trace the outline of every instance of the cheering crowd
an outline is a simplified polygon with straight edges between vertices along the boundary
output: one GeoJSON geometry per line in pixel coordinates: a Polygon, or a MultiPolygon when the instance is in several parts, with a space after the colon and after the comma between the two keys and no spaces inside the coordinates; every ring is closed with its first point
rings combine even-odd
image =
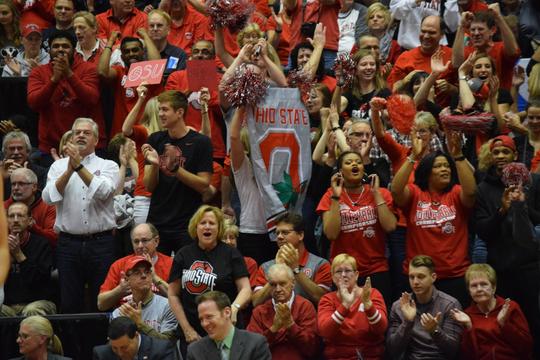
{"type": "MultiPolygon", "coordinates": [[[[10,265],[0,293],[0,317],[22,316],[17,339],[22,359],[63,358],[62,345],[46,315],[108,312],[111,318],[107,343],[93,348],[94,359],[352,359],[539,359],[540,351],[540,4],[532,0],[85,0],[0,0],[0,63],[2,78],[27,78],[26,107],[1,122],[4,213],[0,218],[0,266],[10,265]],[[293,91],[301,100],[309,135],[301,140],[300,152],[308,152],[312,170],[308,185],[286,191],[303,201],[302,210],[283,212],[269,228],[266,195],[279,189],[263,186],[256,169],[255,140],[247,125],[258,102],[271,92],[293,91]],[[164,60],[161,81],[131,84],[137,62],[164,60]],[[23,114],[37,113],[37,137],[32,136],[34,125],[23,114]]],[[[271,147],[267,165],[269,174],[279,154],[271,147]]]]}

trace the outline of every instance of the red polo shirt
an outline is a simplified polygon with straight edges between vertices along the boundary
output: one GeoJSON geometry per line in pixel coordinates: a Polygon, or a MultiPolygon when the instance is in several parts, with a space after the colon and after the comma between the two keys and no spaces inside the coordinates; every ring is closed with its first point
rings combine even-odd
{"type": "Polygon", "coordinates": [[[184,50],[188,56],[191,56],[191,48],[198,40],[204,40],[213,41],[214,37],[213,34],[209,30],[208,18],[191,8],[191,6],[186,6],[186,11],[181,25],[172,24],[168,38],[169,43],[184,50]]]}
{"type": "MultiPolygon", "coordinates": [[[[96,16],[98,27],[97,37],[99,38],[108,39],[113,31],[117,31],[121,33],[121,38],[128,37],[139,37],[137,34],[137,30],[141,28],[147,29],[147,14],[135,8],[131,12],[123,23],[113,15],[113,10],[111,9],[107,10],[107,11],[96,16]]],[[[116,41],[117,45],[121,39],[116,41]]]]}

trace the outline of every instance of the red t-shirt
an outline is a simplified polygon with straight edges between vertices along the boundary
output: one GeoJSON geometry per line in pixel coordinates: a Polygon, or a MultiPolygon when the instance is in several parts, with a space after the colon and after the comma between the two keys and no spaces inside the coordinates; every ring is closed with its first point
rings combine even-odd
{"type": "Polygon", "coordinates": [[[246,264],[247,269],[250,275],[249,278],[251,287],[254,287],[255,281],[258,271],[258,265],[256,261],[252,258],[250,257],[244,256],[244,260],[246,264]]]}
{"type": "MultiPolygon", "coordinates": [[[[320,266],[312,278],[311,274],[306,273],[307,277],[312,279],[313,282],[319,286],[327,290],[331,290],[332,282],[331,268],[330,263],[326,262],[320,266]]],[[[267,281],[263,267],[259,267],[253,282],[252,283],[252,287],[257,290],[263,287],[267,282],[267,281]]],[[[304,250],[303,254],[300,255],[299,266],[303,271],[308,259],[309,254],[307,250],[304,250]]]]}
{"type": "MultiPolygon", "coordinates": [[[[285,16],[282,14],[279,15],[283,22],[281,35],[279,33],[279,42],[276,50],[279,56],[281,64],[285,66],[288,62],[289,54],[300,40],[300,30],[302,19],[302,3],[300,0],[293,11],[287,14],[291,20],[290,23],[285,20],[285,16]]],[[[277,26],[276,22],[273,17],[270,17],[267,24],[268,30],[275,30],[277,26]]]]}
{"type": "MultiPolygon", "coordinates": [[[[211,91],[211,96],[208,115],[209,115],[211,130],[211,138],[213,149],[213,158],[223,159],[226,155],[226,148],[225,141],[223,137],[224,123],[222,112],[219,103],[219,99],[217,91],[211,91]]],[[[172,73],[168,78],[165,90],[177,90],[187,95],[190,94],[187,70],[180,70],[172,73]]],[[[200,131],[202,119],[200,110],[196,109],[190,104],[189,105],[184,120],[186,125],[193,127],[196,131],[200,131]]],[[[218,81],[220,81],[222,75],[218,73],[218,81]]]]}
{"type": "MultiPolygon", "coordinates": [[[[403,52],[397,59],[393,67],[387,80],[388,86],[391,90],[395,82],[404,78],[413,70],[421,70],[431,74],[431,55],[425,54],[420,50],[420,46],[416,48],[403,52]]],[[[444,79],[451,83],[455,83],[457,78],[451,65],[447,72],[443,73],[440,77],[440,79],[444,79]]],[[[452,49],[446,46],[439,46],[443,52],[443,63],[451,61],[452,55],[452,49]]]]}
{"type": "MultiPolygon", "coordinates": [[[[488,55],[494,59],[495,63],[496,72],[500,80],[500,87],[509,90],[511,89],[513,73],[512,69],[516,63],[520,56],[520,50],[515,56],[509,56],[505,55],[504,50],[504,46],[503,42],[494,42],[488,51],[488,55]]],[[[473,46],[466,46],[464,50],[464,60],[475,50],[473,46]]]]}
{"type": "Polygon", "coordinates": [[[144,156],[141,150],[141,146],[147,142],[148,136],[148,130],[142,125],[134,125],[132,131],[130,138],[135,142],[137,151],[137,160],[139,172],[139,175],[136,181],[134,192],[134,196],[143,196],[150,197],[151,193],[147,191],[143,183],[144,175],[145,161],[144,156]]]}
{"type": "Polygon", "coordinates": [[[139,37],[137,34],[137,30],[141,28],[148,29],[147,20],[147,14],[135,8],[134,8],[125,22],[120,22],[113,14],[112,8],[96,16],[96,19],[98,27],[97,37],[99,38],[108,39],[113,31],[118,31],[121,35],[120,39],[117,40],[115,44],[119,44],[122,38],[127,37],[139,37]]]}
{"type": "Polygon", "coordinates": [[[191,56],[191,50],[193,45],[200,40],[204,40],[213,41],[214,39],[213,33],[209,32],[209,27],[208,18],[193,9],[189,4],[186,8],[186,12],[183,19],[182,25],[178,26],[171,24],[170,32],[167,39],[169,43],[182,49],[186,52],[187,56],[191,56]]]}
{"type": "MultiPolygon", "coordinates": [[[[388,271],[388,262],[385,256],[385,247],[386,235],[378,220],[377,207],[369,185],[365,185],[362,195],[352,194],[348,196],[344,189],[342,193],[339,202],[340,206],[341,226],[341,230],[337,239],[331,242],[330,257],[330,262],[336,256],[342,253],[346,253],[354,257],[357,262],[357,267],[360,276],[367,276],[379,272],[388,271]],[[352,197],[358,205],[355,206],[351,200],[352,197]]],[[[330,209],[331,203],[332,190],[330,187],[322,198],[317,208],[317,212],[320,214],[330,209]]],[[[391,211],[393,211],[393,203],[391,195],[387,189],[381,188],[380,192],[391,211]]]]}
{"type": "Polygon", "coordinates": [[[472,0],[469,5],[469,7],[468,9],[464,9],[464,11],[468,11],[473,13],[481,11],[487,11],[488,9],[488,5],[485,3],[479,0],[472,0]]]}
{"type": "Polygon", "coordinates": [[[54,10],[55,0],[40,0],[38,1],[34,1],[32,5],[26,7],[26,4],[24,5],[17,1],[13,1],[19,10],[21,16],[19,21],[19,25],[22,30],[26,25],[31,24],[35,24],[39,26],[43,29],[46,29],[54,25],[55,20],[54,17],[54,10]]]}
{"type": "Polygon", "coordinates": [[[341,0],[335,0],[335,3],[330,5],[324,5],[320,3],[320,0],[307,0],[304,16],[304,22],[322,23],[326,28],[326,40],[325,49],[336,51],[338,50],[339,34],[338,16],[341,5],[341,0]]]}
{"type": "MultiPolygon", "coordinates": [[[[136,90],[136,88],[130,87],[126,88],[123,86],[127,78],[128,69],[121,66],[111,66],[116,72],[116,78],[112,80],[114,83],[114,115],[111,127],[110,134],[111,139],[116,134],[122,131],[122,125],[125,119],[137,101],[138,97],[136,90]]],[[[162,85],[148,85],[148,94],[142,106],[142,110],[146,105],[147,101],[153,97],[159,95],[163,88],[162,85]]],[[[143,115],[143,111],[140,111],[137,117],[137,121],[139,121],[143,115]]]]}
{"type": "Polygon", "coordinates": [[[411,199],[407,207],[402,210],[407,220],[406,249],[406,258],[403,264],[403,270],[407,274],[409,261],[415,256],[420,254],[431,256],[435,264],[438,277],[442,279],[459,277],[464,275],[466,270],[470,263],[468,259],[468,220],[471,210],[462,204],[460,199],[461,185],[455,185],[450,192],[442,194],[431,194],[426,191],[422,191],[416,184],[407,184],[411,195],[411,199]]]}

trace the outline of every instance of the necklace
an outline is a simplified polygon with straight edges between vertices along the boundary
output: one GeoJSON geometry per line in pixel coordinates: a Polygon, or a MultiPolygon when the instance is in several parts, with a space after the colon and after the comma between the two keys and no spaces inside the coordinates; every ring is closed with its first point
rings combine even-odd
{"type": "Polygon", "coordinates": [[[364,191],[364,187],[362,185],[360,194],[358,196],[355,201],[353,201],[348,192],[344,187],[344,191],[347,198],[352,204],[355,207],[359,205],[359,201],[362,196],[364,191]]]}

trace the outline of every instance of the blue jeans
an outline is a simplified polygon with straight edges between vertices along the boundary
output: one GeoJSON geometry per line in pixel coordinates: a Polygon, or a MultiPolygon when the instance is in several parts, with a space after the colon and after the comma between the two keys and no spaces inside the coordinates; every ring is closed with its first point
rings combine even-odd
{"type": "Polygon", "coordinates": [[[337,57],[337,51],[324,49],[323,52],[321,61],[322,59],[324,62],[324,67],[326,71],[331,71],[335,61],[337,57]]]}
{"type": "Polygon", "coordinates": [[[105,278],[110,266],[114,262],[116,249],[112,234],[98,235],[93,238],[83,240],[65,233],[60,233],[58,240],[58,245],[56,250],[57,258],[57,266],[59,273],[59,277],[61,301],[61,308],[63,313],[77,313],[84,312],[84,294],[85,284],[88,284],[90,299],[90,308],[87,312],[97,312],[97,297],[99,289],[105,278]]]}

